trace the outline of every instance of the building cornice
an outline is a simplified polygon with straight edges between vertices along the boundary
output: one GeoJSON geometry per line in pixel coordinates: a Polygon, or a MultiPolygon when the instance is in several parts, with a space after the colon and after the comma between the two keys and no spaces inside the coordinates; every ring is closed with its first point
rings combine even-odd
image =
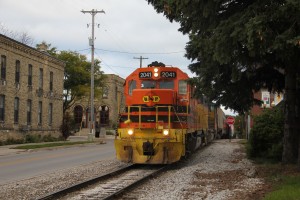
{"type": "Polygon", "coordinates": [[[54,57],[46,53],[39,51],[36,49],[24,44],[10,38],[4,35],[0,34],[0,43],[9,47],[25,53],[46,61],[51,62],[62,67],[66,66],[65,65],[65,62],[54,57]]]}

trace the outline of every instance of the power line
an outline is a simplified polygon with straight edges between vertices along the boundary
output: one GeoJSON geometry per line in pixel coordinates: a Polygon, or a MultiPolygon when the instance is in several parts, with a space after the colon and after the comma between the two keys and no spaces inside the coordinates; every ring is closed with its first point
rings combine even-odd
{"type": "Polygon", "coordinates": [[[182,51],[168,52],[130,52],[126,51],[110,50],[104,49],[94,48],[101,51],[103,51],[117,53],[132,54],[171,54],[182,53],[186,51],[182,51]]]}

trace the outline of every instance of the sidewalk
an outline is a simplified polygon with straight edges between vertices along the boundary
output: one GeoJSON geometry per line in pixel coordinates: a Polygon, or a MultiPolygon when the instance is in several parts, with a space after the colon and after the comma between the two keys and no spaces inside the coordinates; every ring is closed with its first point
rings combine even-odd
{"type": "MultiPolygon", "coordinates": [[[[8,145],[0,146],[0,156],[8,155],[11,154],[15,154],[28,151],[29,150],[19,149],[13,149],[17,146],[29,145],[33,143],[29,143],[27,144],[20,144],[8,145]]],[[[70,136],[67,141],[68,142],[84,141],[88,141],[88,136],[70,136]]],[[[115,137],[107,136],[104,138],[93,138],[93,141],[103,141],[104,144],[106,139],[112,139],[115,137]]],[[[36,142],[35,144],[37,144],[36,142]]]]}

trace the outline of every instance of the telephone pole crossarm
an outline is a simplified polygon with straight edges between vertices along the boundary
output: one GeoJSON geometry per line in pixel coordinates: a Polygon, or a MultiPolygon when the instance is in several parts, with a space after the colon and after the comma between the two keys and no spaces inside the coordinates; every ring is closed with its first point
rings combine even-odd
{"type": "Polygon", "coordinates": [[[141,56],[139,57],[135,57],[132,59],[139,59],[140,61],[140,68],[142,68],[142,60],[145,59],[149,59],[141,56]]]}

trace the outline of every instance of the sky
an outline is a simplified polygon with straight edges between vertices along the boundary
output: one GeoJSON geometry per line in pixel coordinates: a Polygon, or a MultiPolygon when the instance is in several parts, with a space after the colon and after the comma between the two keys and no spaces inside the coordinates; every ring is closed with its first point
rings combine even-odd
{"type": "Polygon", "coordinates": [[[0,25],[11,31],[21,33],[27,33],[33,40],[33,46],[44,41],[59,50],[76,51],[81,54],[86,55],[91,61],[91,49],[89,45],[89,40],[92,34],[92,15],[88,13],[83,13],[80,11],[91,11],[92,9],[106,13],[96,13],[95,18],[94,34],[95,38],[95,58],[101,60],[101,70],[108,74],[115,74],[123,78],[127,76],[140,65],[140,60],[135,58],[143,57],[142,64],[146,66],[154,61],[163,62],[164,64],[178,67],[192,77],[194,75],[189,71],[188,65],[192,62],[184,57],[186,44],[188,41],[188,36],[178,31],[180,25],[175,22],[171,23],[163,14],[159,14],[154,10],[153,6],[148,4],[146,0],[57,0],[0,0],[0,25]]]}
{"type": "Polygon", "coordinates": [[[89,60],[91,56],[91,50],[89,44],[89,39],[92,34],[92,15],[88,13],[84,14],[81,10],[90,11],[93,9],[99,11],[103,10],[106,14],[100,13],[95,14],[95,57],[101,61],[101,70],[107,73],[112,73],[124,78],[140,65],[139,59],[133,59],[141,56],[149,59],[143,59],[143,67],[154,61],[164,62],[167,65],[177,66],[192,76],[187,66],[192,62],[184,57],[185,51],[185,46],[188,41],[188,36],[178,31],[179,24],[174,22],[172,24],[163,14],[159,14],[154,10],[153,6],[148,4],[146,0],[56,0],[0,0],[0,21],[1,25],[10,30],[23,33],[25,32],[34,39],[34,44],[44,41],[50,44],[60,50],[65,50],[78,51],[80,54],[87,55],[89,60]]]}

